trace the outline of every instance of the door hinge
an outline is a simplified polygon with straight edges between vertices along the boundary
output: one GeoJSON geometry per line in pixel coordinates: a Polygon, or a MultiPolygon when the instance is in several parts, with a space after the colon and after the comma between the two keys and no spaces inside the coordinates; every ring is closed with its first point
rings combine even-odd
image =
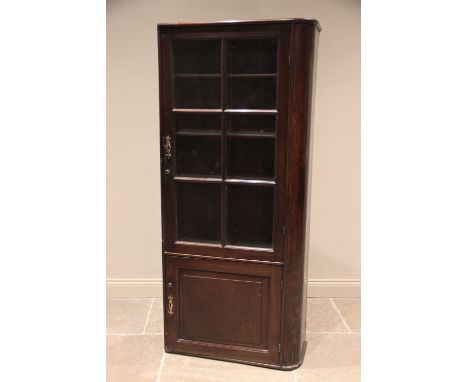
{"type": "Polygon", "coordinates": [[[281,351],[281,343],[279,343],[278,346],[278,353],[282,352],[281,351]]]}
{"type": "Polygon", "coordinates": [[[281,281],[280,284],[280,290],[282,291],[284,288],[284,281],[281,281]]]}

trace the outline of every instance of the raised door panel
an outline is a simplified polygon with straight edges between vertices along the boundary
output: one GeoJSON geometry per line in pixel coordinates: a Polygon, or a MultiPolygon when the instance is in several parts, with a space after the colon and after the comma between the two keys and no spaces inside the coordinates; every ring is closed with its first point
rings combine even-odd
{"type": "Polygon", "coordinates": [[[250,264],[228,261],[186,258],[174,256],[166,256],[166,298],[165,309],[167,329],[166,338],[166,350],[171,351],[212,357],[270,364],[277,363],[279,354],[278,350],[280,321],[280,283],[281,267],[263,264],[250,264]]]}

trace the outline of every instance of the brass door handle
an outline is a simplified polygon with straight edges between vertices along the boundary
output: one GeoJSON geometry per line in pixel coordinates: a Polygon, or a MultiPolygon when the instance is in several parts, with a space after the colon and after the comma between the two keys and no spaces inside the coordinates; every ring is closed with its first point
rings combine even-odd
{"type": "Polygon", "coordinates": [[[174,306],[173,301],[173,297],[174,296],[170,295],[168,297],[168,313],[171,317],[174,313],[174,310],[173,312],[174,306]]]}

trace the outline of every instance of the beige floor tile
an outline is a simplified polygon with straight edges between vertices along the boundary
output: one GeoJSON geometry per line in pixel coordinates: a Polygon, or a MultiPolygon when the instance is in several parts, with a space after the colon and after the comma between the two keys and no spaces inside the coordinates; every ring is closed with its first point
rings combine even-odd
{"type": "Polygon", "coordinates": [[[293,372],[275,370],[233,363],[173,354],[165,354],[160,378],[160,382],[226,382],[294,382],[295,380],[293,372]]]}
{"type": "Polygon", "coordinates": [[[315,371],[308,371],[304,373],[300,372],[296,372],[296,381],[299,382],[360,382],[360,367],[348,367],[346,368],[334,368],[322,369],[315,371]]]}
{"type": "Polygon", "coordinates": [[[326,382],[358,382],[360,379],[360,334],[307,334],[308,345],[303,365],[296,372],[297,380],[301,382],[313,382],[317,381],[326,382]]]}
{"type": "Polygon", "coordinates": [[[163,303],[162,298],[155,298],[153,303],[146,327],[145,333],[154,333],[159,334],[163,333],[164,327],[163,307],[163,303]]]}
{"type": "Polygon", "coordinates": [[[128,335],[124,336],[118,335],[107,335],[107,382],[155,382],[161,362],[163,351],[163,335],[128,335]]]}
{"type": "Polygon", "coordinates": [[[107,310],[106,314],[107,318],[107,334],[135,334],[143,332],[148,316],[151,304],[153,299],[149,298],[112,298],[107,300],[107,310]]]}
{"type": "Polygon", "coordinates": [[[291,382],[356,382],[360,380],[360,334],[349,334],[337,310],[353,332],[360,332],[360,299],[337,298],[333,299],[336,309],[331,300],[326,298],[308,299],[307,330],[308,345],[304,364],[294,372],[286,372],[232,363],[172,354],[163,354],[163,336],[158,333],[163,333],[163,314],[162,299],[107,299],[107,333],[139,334],[145,331],[146,335],[109,335],[107,349],[107,382],[155,382],[158,371],[160,371],[159,382],[195,382],[199,381],[246,382],[280,381],[291,382]]]}
{"type": "Polygon", "coordinates": [[[361,309],[360,298],[334,298],[333,300],[341,314],[346,323],[352,332],[360,332],[361,326],[361,315],[360,313],[361,309]]]}
{"type": "Polygon", "coordinates": [[[307,332],[346,332],[348,331],[332,302],[329,298],[309,298],[307,301],[307,332]]]}

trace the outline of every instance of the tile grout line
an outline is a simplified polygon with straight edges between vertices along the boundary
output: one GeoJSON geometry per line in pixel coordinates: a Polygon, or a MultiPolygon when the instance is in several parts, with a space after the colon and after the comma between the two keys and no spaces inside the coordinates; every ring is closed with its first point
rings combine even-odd
{"type": "Polygon", "coordinates": [[[159,366],[157,372],[156,382],[160,382],[161,375],[163,367],[163,363],[165,359],[165,352],[164,350],[161,359],[161,361],[159,366]]]}
{"type": "Polygon", "coordinates": [[[355,334],[361,334],[358,332],[353,332],[351,331],[347,332],[329,331],[306,331],[306,334],[336,334],[336,335],[340,334],[344,335],[355,334]]]}
{"type": "Polygon", "coordinates": [[[353,333],[352,332],[340,312],[332,298],[329,298],[333,306],[337,312],[342,321],[349,333],[353,333]]]}
{"type": "Polygon", "coordinates": [[[106,336],[142,336],[159,335],[163,335],[163,333],[161,332],[159,333],[106,333],[106,336]]]}
{"type": "Polygon", "coordinates": [[[149,309],[148,313],[143,330],[141,334],[145,334],[146,333],[146,329],[153,306],[155,298],[153,298],[149,309]]]}

